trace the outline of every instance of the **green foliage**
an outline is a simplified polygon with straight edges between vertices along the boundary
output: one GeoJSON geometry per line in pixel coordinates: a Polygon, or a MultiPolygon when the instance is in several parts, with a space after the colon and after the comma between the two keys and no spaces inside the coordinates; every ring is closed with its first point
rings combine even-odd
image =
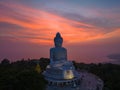
{"type": "Polygon", "coordinates": [[[0,65],[0,90],[45,90],[46,82],[44,79],[43,75],[36,72],[35,70],[36,62],[38,60],[28,60],[30,61],[20,60],[22,61],[17,61],[13,63],[4,65],[2,62],[0,65]]]}
{"type": "Polygon", "coordinates": [[[42,75],[32,71],[24,71],[22,72],[21,72],[16,75],[16,80],[18,81],[16,81],[14,89],[17,90],[44,90],[45,85],[45,81],[42,75]]]}

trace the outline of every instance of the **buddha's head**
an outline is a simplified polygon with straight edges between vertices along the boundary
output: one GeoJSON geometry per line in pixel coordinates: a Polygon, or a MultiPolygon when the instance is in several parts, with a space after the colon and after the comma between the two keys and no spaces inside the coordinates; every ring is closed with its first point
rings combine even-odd
{"type": "Polygon", "coordinates": [[[61,47],[62,45],[63,39],[60,34],[59,31],[56,35],[56,37],[54,39],[55,47],[61,47]]]}

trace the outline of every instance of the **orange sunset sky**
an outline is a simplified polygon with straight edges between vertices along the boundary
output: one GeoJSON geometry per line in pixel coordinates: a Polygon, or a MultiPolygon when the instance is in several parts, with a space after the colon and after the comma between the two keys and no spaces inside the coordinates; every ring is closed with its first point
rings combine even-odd
{"type": "Polygon", "coordinates": [[[54,38],[56,33],[60,32],[64,40],[63,45],[67,49],[68,53],[68,59],[70,60],[74,60],[78,62],[93,63],[105,62],[120,63],[120,60],[119,60],[114,57],[116,56],[120,58],[120,5],[120,1],[118,0],[83,0],[0,0],[0,60],[7,58],[11,60],[12,61],[19,60],[23,58],[27,59],[28,58],[35,58],[37,59],[43,57],[49,58],[49,48],[54,47],[53,38],[54,38]]]}

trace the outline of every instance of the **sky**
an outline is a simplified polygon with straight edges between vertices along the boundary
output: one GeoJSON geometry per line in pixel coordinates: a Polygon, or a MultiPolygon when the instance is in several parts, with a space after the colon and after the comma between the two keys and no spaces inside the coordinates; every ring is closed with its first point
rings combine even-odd
{"type": "Polygon", "coordinates": [[[68,60],[74,60],[78,62],[91,63],[104,63],[108,62],[113,63],[120,63],[120,0],[0,0],[0,60],[2,60],[6,58],[10,59],[11,61],[20,60],[23,58],[27,59],[29,58],[34,59],[32,58],[38,59],[42,57],[49,58],[49,49],[54,46],[53,37],[54,39],[56,32],[60,32],[64,40],[63,45],[67,50],[68,54],[68,60]],[[108,57],[110,56],[115,56],[115,55],[119,56],[119,59],[113,58],[108,57]]]}

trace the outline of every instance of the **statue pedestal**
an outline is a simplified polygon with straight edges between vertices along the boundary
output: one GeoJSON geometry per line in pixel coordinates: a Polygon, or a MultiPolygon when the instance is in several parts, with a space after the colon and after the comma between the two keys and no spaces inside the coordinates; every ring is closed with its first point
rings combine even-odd
{"type": "Polygon", "coordinates": [[[46,90],[102,90],[103,86],[103,81],[95,75],[87,72],[79,72],[80,77],[79,75],[78,78],[71,80],[64,80],[66,81],[62,80],[61,81],[54,83],[48,83],[47,87],[46,85],[46,90]]]}

